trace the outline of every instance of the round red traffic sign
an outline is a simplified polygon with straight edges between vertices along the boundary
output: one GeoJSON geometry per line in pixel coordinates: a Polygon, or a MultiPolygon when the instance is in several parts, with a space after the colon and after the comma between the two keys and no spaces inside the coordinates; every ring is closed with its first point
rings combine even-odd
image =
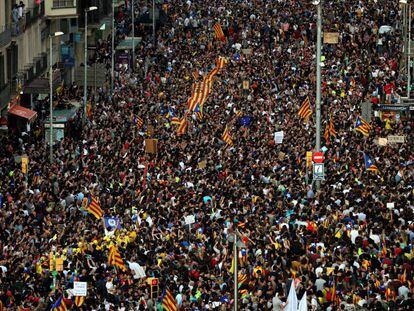
{"type": "Polygon", "coordinates": [[[313,162],[316,163],[323,163],[325,158],[324,159],[324,155],[323,152],[314,152],[312,156],[313,162]]]}

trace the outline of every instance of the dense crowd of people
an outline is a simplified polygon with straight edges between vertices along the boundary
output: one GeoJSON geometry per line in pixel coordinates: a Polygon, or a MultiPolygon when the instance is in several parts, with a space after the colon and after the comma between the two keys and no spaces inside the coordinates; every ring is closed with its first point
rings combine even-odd
{"type": "MultiPolygon", "coordinates": [[[[55,145],[53,164],[48,159],[48,148],[41,136],[30,133],[18,138],[11,136],[0,144],[0,301],[6,310],[47,310],[59,299],[78,310],[162,310],[162,293],[166,288],[172,293],[180,310],[230,310],[233,306],[233,236],[238,235],[239,310],[283,310],[290,287],[294,282],[299,299],[306,291],[310,310],[414,310],[413,286],[414,184],[413,120],[406,113],[389,121],[372,114],[369,137],[355,131],[355,121],[361,114],[361,102],[394,104],[407,88],[400,70],[403,61],[401,8],[397,1],[379,0],[323,1],[323,30],[339,33],[339,44],[323,44],[322,91],[322,130],[332,119],[337,135],[321,141],[325,156],[325,179],[317,191],[306,163],[306,153],[315,147],[316,31],[316,8],[310,1],[280,0],[165,1],[157,6],[168,16],[168,23],[157,26],[155,44],[150,32],[136,25],[142,40],[136,52],[136,71],[118,67],[113,93],[108,82],[91,99],[93,103],[88,121],[55,145]],[[204,105],[202,120],[186,108],[194,82],[202,80],[215,66],[219,56],[229,60],[214,78],[212,91],[204,105]],[[97,198],[105,215],[120,222],[109,228],[87,211],[87,200],[97,198]],[[88,282],[88,293],[82,305],[77,307],[72,299],[74,281],[88,282]],[[111,245],[117,247],[127,268],[123,270],[107,263],[111,245]],[[314,112],[306,123],[296,114],[307,96],[314,112]],[[390,135],[405,136],[405,144],[380,145],[377,138],[390,135]],[[188,118],[188,130],[179,136],[172,117],[188,118]],[[29,172],[26,178],[16,157],[24,153],[29,157],[29,172]],[[156,155],[145,151],[146,138],[158,139],[156,155]],[[365,170],[364,154],[370,155],[379,172],[365,170]],[[50,259],[63,258],[62,271],[50,271],[50,259]],[[212,28],[217,23],[222,26],[226,41],[218,41],[212,28]],[[221,139],[226,125],[234,144],[229,146],[221,139]],[[158,278],[159,288],[152,293],[147,281],[151,277],[158,278]],[[283,130],[283,143],[275,143],[274,134],[283,130]],[[392,26],[392,32],[379,32],[382,25],[392,26]]],[[[131,28],[128,6],[118,18],[117,41],[123,38],[131,28]]],[[[92,61],[110,62],[110,45],[103,40],[92,61]]],[[[137,11],[152,4],[135,0],[137,11]]],[[[69,92],[75,96],[82,91],[73,86],[69,92]]]]}

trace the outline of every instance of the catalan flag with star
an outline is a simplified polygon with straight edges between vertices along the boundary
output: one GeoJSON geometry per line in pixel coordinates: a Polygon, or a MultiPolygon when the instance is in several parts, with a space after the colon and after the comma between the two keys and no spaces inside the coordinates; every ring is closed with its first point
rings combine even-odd
{"type": "Polygon", "coordinates": [[[366,121],[362,118],[358,116],[356,119],[355,128],[355,130],[359,132],[365,136],[369,136],[369,133],[372,128],[372,126],[366,121]]]}
{"type": "Polygon", "coordinates": [[[63,296],[60,296],[57,300],[52,306],[51,310],[54,311],[66,311],[67,309],[67,307],[63,299],[63,296]]]}
{"type": "Polygon", "coordinates": [[[379,169],[378,168],[373,162],[369,156],[370,155],[368,155],[364,153],[364,159],[366,170],[367,171],[372,171],[378,173],[379,173],[379,169]]]}

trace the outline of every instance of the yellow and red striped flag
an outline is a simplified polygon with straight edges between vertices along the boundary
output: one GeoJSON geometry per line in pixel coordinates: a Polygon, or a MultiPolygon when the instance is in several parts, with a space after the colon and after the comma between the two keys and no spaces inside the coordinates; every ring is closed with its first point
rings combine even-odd
{"type": "Polygon", "coordinates": [[[195,81],[197,81],[199,77],[199,72],[200,71],[196,70],[192,72],[192,75],[195,81]]]}
{"type": "Polygon", "coordinates": [[[324,136],[326,141],[328,142],[330,137],[331,136],[336,137],[337,135],[337,133],[335,129],[333,118],[331,117],[329,122],[326,127],[325,130],[324,136]]]}
{"type": "Polygon", "coordinates": [[[110,265],[114,265],[114,266],[119,268],[124,271],[126,270],[126,267],[118,250],[116,246],[112,245],[110,248],[110,250],[108,260],[108,264],[110,265]]]}
{"type": "Polygon", "coordinates": [[[169,290],[170,289],[166,289],[163,294],[162,303],[163,308],[167,311],[177,311],[178,309],[177,305],[177,301],[169,290]]]}
{"type": "Polygon", "coordinates": [[[187,102],[187,106],[190,111],[194,111],[195,108],[198,102],[200,97],[201,97],[203,84],[202,82],[197,82],[199,83],[194,83],[193,87],[193,91],[191,96],[188,100],[187,102]]]}
{"type": "Polygon", "coordinates": [[[228,62],[228,59],[225,57],[219,56],[216,62],[217,67],[220,71],[228,62]]]}
{"type": "Polygon", "coordinates": [[[226,38],[222,29],[221,25],[219,23],[215,23],[213,27],[215,34],[216,39],[217,39],[224,42],[226,41],[226,38]]]}
{"type": "Polygon", "coordinates": [[[74,302],[77,307],[78,307],[82,306],[85,300],[85,297],[81,296],[75,296],[74,302]]]}
{"type": "Polygon", "coordinates": [[[239,273],[238,276],[238,287],[239,287],[244,284],[247,280],[248,277],[247,274],[243,273],[239,273]]]}
{"type": "Polygon", "coordinates": [[[138,128],[139,126],[139,128],[142,127],[144,124],[144,122],[142,118],[138,116],[136,119],[136,122],[135,122],[138,128]]]}
{"type": "Polygon", "coordinates": [[[401,278],[399,278],[402,283],[406,283],[407,279],[406,274],[406,270],[405,268],[403,274],[399,277],[401,278]]]}
{"type": "Polygon", "coordinates": [[[188,126],[187,116],[185,115],[180,121],[179,127],[177,129],[177,133],[178,135],[182,135],[186,133],[188,126]]]}
{"type": "Polygon", "coordinates": [[[303,118],[301,119],[306,119],[310,117],[312,113],[310,105],[310,102],[309,97],[306,97],[306,98],[303,102],[298,112],[299,117],[303,118]]]}
{"type": "Polygon", "coordinates": [[[233,144],[233,140],[228,128],[228,126],[226,126],[224,131],[222,135],[222,139],[227,145],[232,146],[233,144]]]}
{"type": "Polygon", "coordinates": [[[177,117],[172,117],[171,122],[171,124],[178,125],[181,123],[179,118],[177,117]]]}
{"type": "Polygon", "coordinates": [[[87,211],[92,214],[98,219],[102,218],[103,214],[104,214],[102,209],[101,208],[99,203],[96,198],[91,195],[90,197],[89,195],[87,206],[87,211]]]}

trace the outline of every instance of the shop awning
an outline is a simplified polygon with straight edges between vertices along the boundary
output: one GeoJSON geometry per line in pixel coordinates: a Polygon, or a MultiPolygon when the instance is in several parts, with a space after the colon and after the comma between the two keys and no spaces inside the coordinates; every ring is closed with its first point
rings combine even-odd
{"type": "Polygon", "coordinates": [[[116,50],[130,50],[134,48],[134,49],[139,45],[142,40],[142,38],[140,37],[134,37],[134,41],[132,37],[126,37],[125,40],[122,41],[117,45],[116,50]]]}
{"type": "Polygon", "coordinates": [[[31,121],[35,119],[37,115],[37,112],[34,111],[27,108],[23,107],[19,105],[14,105],[8,112],[11,114],[27,119],[29,121],[31,121]]]}

